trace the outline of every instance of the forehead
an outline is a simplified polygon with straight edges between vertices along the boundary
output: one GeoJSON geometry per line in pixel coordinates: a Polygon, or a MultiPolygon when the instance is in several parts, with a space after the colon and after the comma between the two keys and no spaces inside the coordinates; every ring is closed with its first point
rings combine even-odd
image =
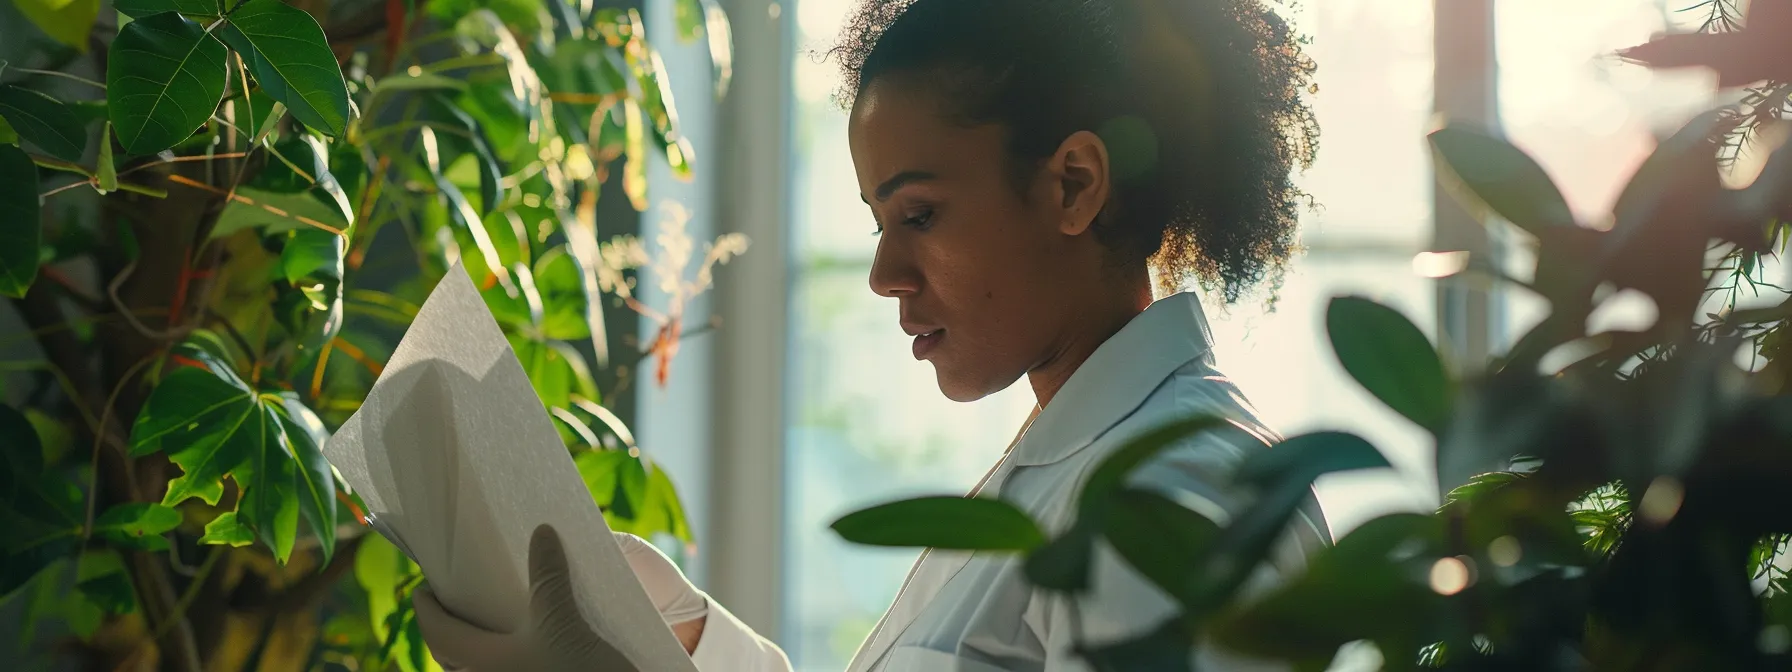
{"type": "Polygon", "coordinates": [[[850,148],[861,187],[868,193],[883,181],[901,173],[915,171],[931,173],[946,179],[971,176],[998,169],[1002,166],[1004,130],[998,124],[968,125],[955,122],[949,115],[950,109],[941,95],[915,76],[881,77],[867,86],[855,100],[848,126],[850,148]]]}

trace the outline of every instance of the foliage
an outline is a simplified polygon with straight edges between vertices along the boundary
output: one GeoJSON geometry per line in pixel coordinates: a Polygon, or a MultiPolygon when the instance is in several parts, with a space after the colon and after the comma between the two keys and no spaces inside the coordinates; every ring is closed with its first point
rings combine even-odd
{"type": "MultiPolygon", "coordinates": [[[[549,0],[378,2],[359,0],[117,0],[117,20],[94,2],[15,1],[35,28],[7,29],[6,42],[30,46],[28,62],[0,63],[0,286],[31,330],[0,348],[33,343],[43,358],[0,364],[0,599],[22,602],[33,656],[75,656],[90,669],[433,669],[407,604],[419,570],[364,525],[364,505],[339,482],[320,450],[333,428],[357,408],[423,296],[457,259],[479,284],[612,527],[688,547],[692,534],[672,480],[654,465],[604,398],[619,391],[636,359],[655,356],[664,370],[681,336],[674,326],[645,353],[612,355],[632,340],[607,332],[605,312],[621,306],[673,326],[690,298],[712,284],[713,267],[746,250],[745,238],[725,237],[699,250],[677,221],[650,248],[629,234],[600,241],[598,194],[618,169],[631,208],[647,207],[646,163],[657,154],[687,177],[696,157],[680,131],[666,71],[637,11],[549,0]],[[639,273],[675,287],[671,306],[648,307],[631,293],[639,273]]],[[[679,36],[708,39],[720,96],[732,57],[726,17],[712,0],[675,0],[679,36]]]]}
{"type": "MultiPolygon", "coordinates": [[[[1431,514],[1393,514],[1367,522],[1312,559],[1306,572],[1249,602],[1237,599],[1237,569],[1257,566],[1295,508],[1289,496],[1325,472],[1384,464],[1371,446],[1349,435],[1308,434],[1248,455],[1226,485],[1255,502],[1222,526],[1152,494],[1115,487],[1143,454],[1185,439],[1205,421],[1185,421],[1122,446],[1086,485],[1075,524],[1055,537],[1021,547],[1000,543],[1016,526],[1012,521],[973,523],[938,503],[898,502],[851,515],[835,527],[852,542],[887,542],[853,521],[900,509],[926,515],[931,529],[907,529],[898,541],[915,545],[1019,551],[1031,582],[1043,589],[1074,594],[1088,589],[1089,542],[1103,536],[1131,566],[1181,604],[1182,614],[1136,640],[1079,650],[1099,670],[1188,670],[1190,646],[1202,636],[1236,651],[1289,662],[1299,669],[1325,669],[1346,645],[1367,641],[1380,651],[1384,669],[1570,670],[1792,669],[1792,583],[1785,554],[1792,527],[1781,493],[1792,486],[1792,394],[1782,335],[1792,317],[1792,295],[1757,278],[1784,251],[1792,210],[1792,146],[1751,146],[1767,155],[1760,173],[1746,188],[1723,186],[1724,142],[1738,128],[1734,109],[1702,114],[1665,142],[1638,169],[1606,222],[1576,222],[1560,192],[1536,162],[1492,133],[1451,125],[1431,135],[1441,178],[1492,226],[1513,225],[1537,251],[1531,278],[1501,278],[1548,301],[1549,314],[1486,368],[1452,380],[1418,329],[1392,310],[1357,297],[1334,298],[1325,324],[1343,368],[1381,402],[1433,433],[1443,507],[1431,514]],[[1622,290],[1642,294],[1657,308],[1657,322],[1643,329],[1591,331],[1588,317],[1622,290]]],[[[988,500],[959,499],[958,508],[989,507],[988,500]]],[[[1754,22],[1750,32],[1781,28],[1784,23],[1754,22]]],[[[1783,31],[1762,45],[1783,51],[1783,31]]]]}

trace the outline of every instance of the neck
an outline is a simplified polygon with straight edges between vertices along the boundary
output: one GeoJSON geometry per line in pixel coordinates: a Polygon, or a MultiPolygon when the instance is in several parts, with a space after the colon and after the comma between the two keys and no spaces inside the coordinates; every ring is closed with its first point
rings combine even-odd
{"type": "Polygon", "coordinates": [[[1099,347],[1151,304],[1152,296],[1149,281],[1099,302],[1089,302],[1095,308],[1079,312],[1063,337],[1047,359],[1029,371],[1028,378],[1041,408],[1045,407],[1075,372],[1099,347]]]}

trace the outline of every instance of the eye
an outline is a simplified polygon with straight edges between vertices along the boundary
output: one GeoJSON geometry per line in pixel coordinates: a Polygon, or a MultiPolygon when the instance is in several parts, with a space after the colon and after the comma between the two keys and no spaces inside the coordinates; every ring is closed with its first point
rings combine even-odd
{"type": "Polygon", "coordinates": [[[922,208],[911,212],[904,217],[903,224],[919,230],[926,230],[931,223],[931,219],[934,213],[933,208],[922,208]]]}

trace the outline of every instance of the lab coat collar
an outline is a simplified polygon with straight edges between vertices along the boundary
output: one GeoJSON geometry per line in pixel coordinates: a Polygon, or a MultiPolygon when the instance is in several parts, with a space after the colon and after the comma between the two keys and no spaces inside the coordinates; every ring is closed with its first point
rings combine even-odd
{"type": "Polygon", "coordinates": [[[1183,292],[1156,301],[1101,345],[1076,371],[1041,412],[1012,451],[1016,466],[1038,466],[1061,461],[1088,445],[1140,406],[1165,379],[1188,362],[1201,358],[1211,363],[1211,333],[1197,293],[1183,292]]]}

